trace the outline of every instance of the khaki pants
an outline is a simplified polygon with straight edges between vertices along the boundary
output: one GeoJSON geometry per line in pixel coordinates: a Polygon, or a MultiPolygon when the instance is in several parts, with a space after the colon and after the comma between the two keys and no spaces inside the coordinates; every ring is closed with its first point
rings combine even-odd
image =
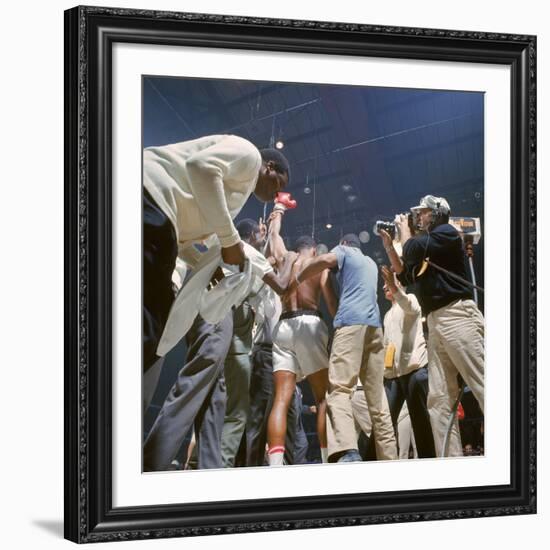
{"type": "MultiPolygon", "coordinates": [[[[403,405],[397,421],[397,440],[399,443],[399,459],[409,459],[409,448],[412,446],[414,458],[418,458],[418,454],[415,441],[408,409],[406,401],[403,405]]],[[[354,392],[351,401],[357,439],[359,439],[361,431],[368,437],[371,437],[372,425],[365,396],[363,389],[358,387],[354,392]]],[[[389,410],[389,405],[387,399],[384,399],[384,406],[389,410]]]]}
{"type": "Polygon", "coordinates": [[[428,407],[432,424],[437,456],[462,456],[462,448],[457,420],[454,421],[447,448],[443,450],[443,444],[452,408],[459,394],[457,375],[461,375],[464,381],[472,391],[482,411],[484,410],[484,319],[477,306],[472,300],[459,300],[429,313],[427,319],[429,331],[428,346],[429,389],[428,400],[428,407]]]}
{"type": "Polygon", "coordinates": [[[397,428],[398,430],[399,454],[399,459],[409,459],[409,452],[412,445],[413,457],[418,459],[418,453],[414,436],[410,415],[408,409],[407,403],[405,402],[402,407],[398,420],[397,428]]]}
{"type": "Polygon", "coordinates": [[[353,393],[351,398],[352,412],[354,420],[357,440],[359,439],[361,430],[367,437],[371,438],[372,424],[364,392],[362,387],[358,387],[353,393]]]}
{"type": "Polygon", "coordinates": [[[328,420],[327,425],[328,451],[329,456],[358,447],[351,402],[356,384],[360,380],[364,390],[376,443],[377,459],[397,459],[397,447],[383,383],[384,363],[383,333],[380,328],[363,325],[354,325],[336,329],[329,364],[329,391],[327,399],[328,420]]]}

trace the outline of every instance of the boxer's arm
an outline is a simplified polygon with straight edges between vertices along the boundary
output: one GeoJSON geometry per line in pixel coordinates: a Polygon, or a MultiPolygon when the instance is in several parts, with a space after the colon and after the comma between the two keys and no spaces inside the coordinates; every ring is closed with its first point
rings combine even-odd
{"type": "Polygon", "coordinates": [[[270,215],[270,220],[268,232],[269,244],[267,254],[272,256],[276,259],[278,263],[282,262],[287,252],[287,250],[284,241],[280,235],[281,226],[283,214],[282,212],[275,212],[270,215]]]}
{"type": "Polygon", "coordinates": [[[263,282],[269,286],[279,295],[284,294],[287,290],[289,285],[292,268],[298,255],[294,252],[288,252],[284,258],[280,272],[277,274],[273,271],[268,272],[263,278],[263,282]]]}
{"type": "Polygon", "coordinates": [[[322,295],[330,315],[334,318],[336,314],[338,306],[338,301],[332,285],[330,275],[328,270],[324,270],[321,275],[320,283],[321,287],[322,295]]]}

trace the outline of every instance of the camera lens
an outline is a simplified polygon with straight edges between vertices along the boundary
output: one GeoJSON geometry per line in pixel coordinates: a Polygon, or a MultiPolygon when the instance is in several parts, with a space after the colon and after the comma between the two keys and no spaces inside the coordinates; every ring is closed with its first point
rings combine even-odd
{"type": "Polygon", "coordinates": [[[396,229],[395,224],[391,222],[383,221],[377,221],[376,224],[376,232],[379,236],[380,229],[385,231],[389,234],[393,241],[394,238],[395,240],[396,229]]]}

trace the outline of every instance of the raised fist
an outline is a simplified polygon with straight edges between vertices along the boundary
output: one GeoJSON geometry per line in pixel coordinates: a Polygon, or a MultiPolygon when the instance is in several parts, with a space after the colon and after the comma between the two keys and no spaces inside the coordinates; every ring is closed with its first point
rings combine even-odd
{"type": "Polygon", "coordinates": [[[284,192],[279,192],[276,196],[275,201],[274,199],[275,204],[274,211],[277,210],[285,211],[288,209],[293,209],[297,207],[297,202],[292,197],[290,193],[284,192]]]}

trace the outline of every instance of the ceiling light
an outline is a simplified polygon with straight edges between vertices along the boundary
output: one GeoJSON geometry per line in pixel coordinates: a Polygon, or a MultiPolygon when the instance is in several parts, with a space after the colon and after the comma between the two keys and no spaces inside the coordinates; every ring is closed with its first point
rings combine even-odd
{"type": "Polygon", "coordinates": [[[304,193],[306,194],[310,194],[311,192],[311,188],[306,186],[303,190],[304,193]]]}
{"type": "Polygon", "coordinates": [[[275,144],[276,149],[280,149],[279,150],[284,148],[284,142],[282,140],[278,140],[275,144]]]}
{"type": "Polygon", "coordinates": [[[331,229],[333,227],[331,223],[327,223],[326,226],[327,229],[331,229]]]}
{"type": "Polygon", "coordinates": [[[359,233],[359,238],[360,242],[364,243],[368,243],[370,240],[370,233],[369,235],[368,231],[364,230],[359,233]]]}
{"type": "Polygon", "coordinates": [[[342,190],[345,192],[350,192],[352,190],[352,186],[349,184],[346,184],[342,185],[342,190]]]}
{"type": "Polygon", "coordinates": [[[348,195],[347,198],[348,202],[354,202],[357,198],[357,196],[355,195],[348,195]]]}

